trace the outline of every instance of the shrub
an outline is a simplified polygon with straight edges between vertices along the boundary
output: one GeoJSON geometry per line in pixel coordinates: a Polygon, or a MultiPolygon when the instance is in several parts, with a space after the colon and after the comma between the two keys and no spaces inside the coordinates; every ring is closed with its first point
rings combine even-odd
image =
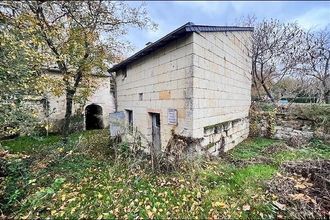
{"type": "Polygon", "coordinates": [[[308,120],[312,121],[315,128],[319,128],[323,129],[324,132],[328,134],[330,133],[330,105],[312,104],[314,105],[310,105],[296,106],[292,108],[291,113],[295,116],[300,119],[308,120]]]}

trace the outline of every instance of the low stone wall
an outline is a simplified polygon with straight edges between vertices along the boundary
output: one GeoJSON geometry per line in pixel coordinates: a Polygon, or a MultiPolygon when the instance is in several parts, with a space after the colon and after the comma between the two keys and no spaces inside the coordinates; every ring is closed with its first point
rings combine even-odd
{"type": "Polygon", "coordinates": [[[286,114],[276,114],[276,123],[274,135],[274,138],[279,139],[289,140],[292,136],[303,138],[308,140],[313,138],[314,137],[320,136],[320,131],[318,134],[315,127],[314,129],[313,126],[313,122],[309,120],[302,120],[297,118],[293,119],[289,117],[288,118],[286,114]]]}
{"type": "Polygon", "coordinates": [[[212,155],[218,155],[223,152],[231,149],[246,138],[248,137],[249,131],[249,120],[246,118],[238,119],[217,124],[210,126],[204,127],[204,135],[203,139],[201,143],[200,153],[208,153],[212,155]]]}
{"type": "Polygon", "coordinates": [[[295,112],[294,115],[291,110],[276,109],[269,111],[264,111],[254,109],[250,111],[250,136],[255,136],[268,137],[288,141],[293,138],[298,138],[303,140],[308,141],[313,138],[318,138],[330,142],[330,135],[328,129],[323,125],[318,124],[315,120],[301,116],[295,112]]]}
{"type": "MultiPolygon", "coordinates": [[[[83,115],[74,114],[71,118],[70,125],[70,132],[84,131],[84,119],[83,115]]],[[[52,133],[57,133],[57,134],[62,132],[62,130],[64,123],[64,119],[49,119],[49,132],[52,133]]]]}

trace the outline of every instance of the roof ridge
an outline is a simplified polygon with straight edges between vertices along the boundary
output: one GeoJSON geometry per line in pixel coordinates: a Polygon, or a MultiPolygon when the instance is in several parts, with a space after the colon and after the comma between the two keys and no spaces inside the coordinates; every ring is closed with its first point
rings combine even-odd
{"type": "Polygon", "coordinates": [[[214,27],[229,28],[233,27],[244,28],[252,28],[254,27],[244,26],[229,25],[193,25],[193,26],[208,27],[214,27]]]}

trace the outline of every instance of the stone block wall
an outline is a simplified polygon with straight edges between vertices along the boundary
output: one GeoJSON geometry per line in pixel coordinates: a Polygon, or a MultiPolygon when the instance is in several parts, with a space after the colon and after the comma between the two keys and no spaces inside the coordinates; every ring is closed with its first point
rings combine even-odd
{"type": "Polygon", "coordinates": [[[319,138],[324,140],[330,143],[330,134],[323,129],[322,126],[317,126],[313,120],[303,119],[298,116],[294,116],[288,112],[282,113],[277,113],[273,114],[274,119],[274,124],[270,124],[269,116],[269,112],[260,110],[258,111],[253,111],[251,124],[252,128],[249,130],[251,131],[250,135],[253,136],[269,137],[281,140],[290,141],[291,138],[297,138],[306,142],[314,138],[319,138]],[[269,130],[273,130],[270,134],[269,130]]]}
{"type": "MultiPolygon", "coordinates": [[[[92,94],[87,100],[83,106],[79,103],[73,103],[73,126],[78,128],[80,130],[85,128],[84,117],[86,105],[95,104],[102,106],[103,116],[103,122],[105,127],[109,126],[109,113],[114,112],[115,109],[114,104],[114,99],[110,92],[110,77],[98,77],[94,79],[97,86],[96,90],[92,94]]],[[[65,112],[66,102],[65,95],[57,96],[52,95],[54,94],[48,94],[48,100],[49,104],[48,106],[50,114],[49,118],[50,126],[50,132],[60,132],[61,128],[63,124],[63,120],[65,116],[65,112]]],[[[35,102],[36,109],[38,109],[40,118],[46,119],[45,114],[45,108],[41,102],[35,102]]],[[[55,73],[47,73],[52,75],[52,77],[61,79],[62,75],[55,73]]],[[[79,94],[79,90],[78,88],[77,94],[79,94]]]]}
{"type": "Polygon", "coordinates": [[[127,66],[125,70],[118,72],[116,81],[117,87],[117,97],[118,111],[122,111],[129,110],[133,111],[133,126],[138,128],[141,133],[145,135],[148,140],[152,141],[151,118],[150,113],[160,113],[161,141],[164,148],[171,136],[171,130],[174,129],[176,133],[188,136],[192,136],[192,76],[193,40],[192,35],[188,35],[172,42],[159,49],[151,54],[146,56],[127,66]],[[178,114],[178,122],[177,126],[168,124],[167,119],[167,112],[169,108],[176,109],[178,114]]]}
{"type": "MultiPolygon", "coordinates": [[[[96,79],[97,87],[95,91],[93,93],[87,100],[83,108],[83,111],[89,104],[94,104],[98,105],[102,107],[103,115],[103,122],[105,127],[109,127],[109,114],[115,111],[114,97],[110,91],[110,78],[108,77],[101,77],[96,79]]],[[[85,114],[85,112],[82,113],[85,114]]]]}
{"type": "Polygon", "coordinates": [[[166,146],[172,134],[170,130],[174,129],[176,134],[197,138],[204,138],[200,150],[207,146],[213,145],[216,149],[213,151],[218,152],[221,145],[220,141],[224,145],[223,150],[228,150],[247,137],[249,128],[247,118],[250,106],[251,86],[251,63],[248,54],[250,32],[219,32],[215,33],[207,32],[203,33],[193,33],[174,41],[129,65],[124,69],[118,72],[116,81],[117,87],[117,95],[118,111],[133,110],[133,123],[151,142],[152,136],[150,112],[159,113],[161,118],[161,136],[162,148],[166,146]],[[167,111],[170,107],[178,110],[178,122],[176,126],[167,124],[167,111]],[[220,133],[214,131],[208,134],[207,127],[219,125],[220,124],[227,124],[228,128],[220,133]]]}
{"type": "Polygon", "coordinates": [[[237,119],[217,124],[212,126],[208,126],[204,128],[204,136],[199,151],[203,152],[207,152],[209,154],[216,156],[223,152],[231,149],[248,137],[249,131],[249,122],[247,118],[243,118],[241,119],[237,119]]]}
{"type": "Polygon", "coordinates": [[[279,139],[288,140],[294,136],[296,137],[303,138],[309,140],[314,137],[314,133],[315,129],[313,129],[312,122],[308,120],[301,120],[297,118],[293,119],[291,119],[285,114],[276,114],[276,124],[274,128],[274,138],[279,139]]]}
{"type": "Polygon", "coordinates": [[[251,32],[203,32],[201,33],[194,33],[194,51],[193,62],[194,66],[193,75],[193,137],[204,137],[205,141],[203,142],[203,146],[215,144],[213,148],[218,149],[222,138],[226,139],[224,151],[230,149],[248,136],[248,116],[251,100],[251,61],[249,57],[248,50],[250,46],[250,42],[251,32]],[[227,130],[227,135],[219,133],[209,136],[206,128],[218,125],[221,124],[226,124],[230,127],[227,130]]]}

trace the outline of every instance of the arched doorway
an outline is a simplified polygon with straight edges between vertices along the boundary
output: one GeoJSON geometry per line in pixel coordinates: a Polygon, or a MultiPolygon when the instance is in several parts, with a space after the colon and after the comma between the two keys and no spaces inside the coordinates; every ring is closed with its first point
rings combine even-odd
{"type": "Polygon", "coordinates": [[[94,104],[92,104],[85,107],[85,124],[86,130],[101,129],[105,128],[104,127],[103,122],[103,118],[102,107],[98,105],[94,104]]]}

